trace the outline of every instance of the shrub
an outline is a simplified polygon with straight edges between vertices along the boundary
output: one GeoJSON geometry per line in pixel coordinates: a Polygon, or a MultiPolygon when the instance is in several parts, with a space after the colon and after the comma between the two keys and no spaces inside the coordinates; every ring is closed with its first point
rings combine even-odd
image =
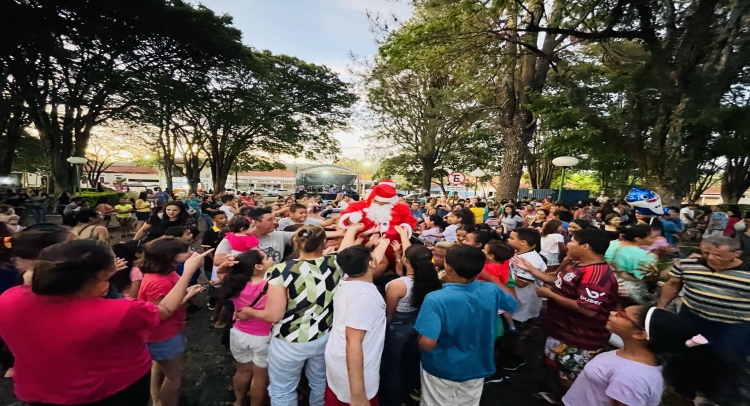
{"type": "Polygon", "coordinates": [[[101,197],[106,197],[109,204],[113,206],[118,203],[119,199],[125,196],[127,194],[120,192],[112,191],[98,192],[82,191],[75,194],[75,197],[80,197],[87,203],[89,207],[95,207],[97,200],[101,197]]]}

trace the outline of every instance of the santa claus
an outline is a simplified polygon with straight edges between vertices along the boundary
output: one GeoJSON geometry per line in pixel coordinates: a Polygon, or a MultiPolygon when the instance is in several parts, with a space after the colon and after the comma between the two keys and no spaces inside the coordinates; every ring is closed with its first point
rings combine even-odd
{"type": "Polygon", "coordinates": [[[393,183],[381,182],[374,187],[366,200],[351,203],[340,215],[339,224],[340,228],[347,228],[351,225],[361,223],[366,231],[377,227],[380,233],[391,240],[399,241],[399,235],[394,226],[400,226],[406,229],[410,238],[417,224],[415,218],[411,213],[408,205],[398,202],[398,197],[393,183]]]}

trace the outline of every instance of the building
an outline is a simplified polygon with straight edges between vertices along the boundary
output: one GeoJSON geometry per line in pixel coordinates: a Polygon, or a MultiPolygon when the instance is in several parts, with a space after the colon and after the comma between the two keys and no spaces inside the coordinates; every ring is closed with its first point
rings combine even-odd
{"type": "MultiPolygon", "coordinates": [[[[718,205],[723,203],[723,199],[721,196],[721,187],[709,187],[701,194],[699,199],[695,203],[699,205],[718,205]]],[[[747,190],[737,204],[750,204],[750,190],[747,190]]]]}

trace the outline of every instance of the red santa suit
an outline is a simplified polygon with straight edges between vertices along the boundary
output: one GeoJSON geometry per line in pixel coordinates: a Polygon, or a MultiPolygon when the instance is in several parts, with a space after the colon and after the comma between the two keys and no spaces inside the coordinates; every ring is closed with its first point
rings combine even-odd
{"type": "Polygon", "coordinates": [[[339,227],[346,228],[353,224],[362,223],[365,231],[379,226],[379,232],[392,241],[400,241],[400,237],[394,226],[400,226],[406,229],[410,238],[417,224],[416,219],[412,214],[408,205],[398,202],[398,197],[393,186],[381,183],[373,188],[367,200],[352,203],[340,214],[339,227]],[[373,204],[373,200],[387,204],[383,205],[373,204]]]}

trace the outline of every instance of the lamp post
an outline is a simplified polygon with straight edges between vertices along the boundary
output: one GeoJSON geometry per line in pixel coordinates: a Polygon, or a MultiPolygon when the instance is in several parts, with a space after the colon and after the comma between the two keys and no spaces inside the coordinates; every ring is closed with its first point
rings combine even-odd
{"type": "Polygon", "coordinates": [[[475,190],[474,195],[476,196],[478,185],[478,179],[486,175],[486,173],[480,169],[477,168],[468,175],[475,177],[475,190]]]}
{"type": "Polygon", "coordinates": [[[75,166],[76,172],[76,182],[74,185],[74,194],[76,190],[80,191],[80,171],[79,167],[87,163],[89,161],[83,157],[69,157],[66,161],[75,166]]]}
{"type": "Polygon", "coordinates": [[[562,156],[556,158],[552,160],[553,165],[558,167],[562,167],[562,173],[559,190],[558,197],[558,201],[562,200],[562,194],[564,183],[565,175],[565,171],[567,167],[571,167],[576,165],[580,162],[577,158],[569,156],[562,156]]]}

